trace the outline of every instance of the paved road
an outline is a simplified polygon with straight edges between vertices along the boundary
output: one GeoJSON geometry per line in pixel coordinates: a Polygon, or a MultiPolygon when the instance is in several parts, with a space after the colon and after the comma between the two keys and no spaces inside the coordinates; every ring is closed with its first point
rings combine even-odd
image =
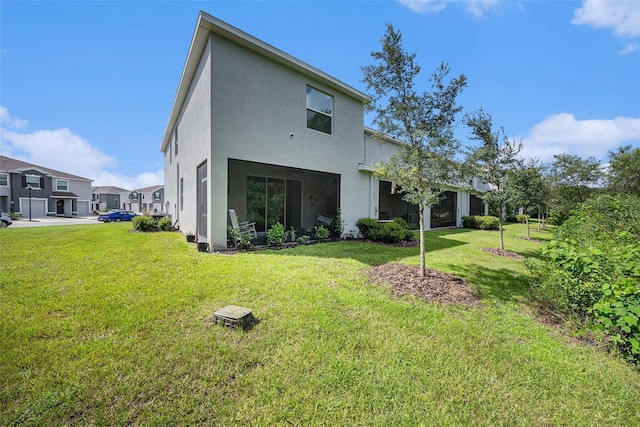
{"type": "Polygon", "coordinates": [[[83,224],[104,224],[97,220],[97,216],[89,216],[85,217],[75,217],[71,218],[59,217],[55,217],[33,218],[31,222],[27,219],[23,218],[13,221],[12,225],[9,226],[9,229],[14,228],[48,226],[74,225],[83,224]]]}

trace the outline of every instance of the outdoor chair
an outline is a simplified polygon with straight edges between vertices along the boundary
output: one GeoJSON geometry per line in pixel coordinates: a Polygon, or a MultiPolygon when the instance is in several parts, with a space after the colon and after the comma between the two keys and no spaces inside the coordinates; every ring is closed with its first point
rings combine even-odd
{"type": "Polygon", "coordinates": [[[233,229],[238,231],[240,238],[244,235],[251,235],[253,239],[257,238],[257,235],[255,227],[255,222],[249,222],[247,221],[243,222],[239,222],[236,214],[235,209],[229,209],[229,214],[232,226],[233,229]]]}

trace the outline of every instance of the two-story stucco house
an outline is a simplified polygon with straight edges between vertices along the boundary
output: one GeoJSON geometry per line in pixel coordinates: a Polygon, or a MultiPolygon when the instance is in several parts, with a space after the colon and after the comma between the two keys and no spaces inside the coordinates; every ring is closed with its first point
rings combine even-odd
{"type": "Polygon", "coordinates": [[[156,185],[148,187],[136,189],[129,193],[126,198],[123,198],[123,208],[137,212],[146,212],[155,213],[164,212],[165,207],[164,202],[164,185],[156,185]]]}
{"type": "Polygon", "coordinates": [[[91,180],[85,178],[0,155],[0,210],[34,218],[50,215],[62,215],[66,216],[89,215],[91,206],[91,180]]]}
{"type": "Polygon", "coordinates": [[[92,187],[92,211],[104,211],[112,209],[125,209],[125,203],[128,199],[131,190],[129,190],[115,186],[99,186],[95,187],[92,187]]]}
{"type": "MultiPolygon", "coordinates": [[[[372,131],[364,128],[363,102],[368,98],[364,93],[309,65],[201,11],[196,27],[161,146],[165,162],[165,208],[182,229],[195,231],[199,240],[223,247],[227,244],[228,209],[234,209],[240,219],[255,222],[259,234],[278,221],[286,227],[313,229],[320,215],[335,215],[340,211],[345,231],[356,230],[355,223],[360,217],[373,217],[382,220],[402,216],[417,227],[417,208],[407,205],[394,190],[392,183],[378,180],[371,173],[373,164],[387,159],[399,148],[396,142],[374,140],[372,131]]],[[[474,202],[468,193],[452,191],[447,204],[434,216],[427,212],[427,218],[437,218],[440,225],[461,225],[461,215],[467,215],[474,202]]],[[[437,225],[427,220],[427,228],[437,225]]]]}

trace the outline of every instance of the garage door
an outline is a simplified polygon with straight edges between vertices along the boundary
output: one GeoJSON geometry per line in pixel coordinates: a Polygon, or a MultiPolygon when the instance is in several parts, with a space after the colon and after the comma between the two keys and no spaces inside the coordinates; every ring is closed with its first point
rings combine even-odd
{"type": "Polygon", "coordinates": [[[28,198],[21,198],[20,201],[22,217],[27,219],[29,216],[29,206],[31,203],[31,211],[32,209],[31,218],[41,217],[45,217],[47,212],[46,207],[47,207],[47,203],[46,199],[32,199],[30,204],[28,198]]]}
{"type": "Polygon", "coordinates": [[[89,211],[90,206],[90,202],[88,201],[78,201],[77,204],[77,215],[82,216],[86,216],[90,214],[90,209],[89,211]]]}

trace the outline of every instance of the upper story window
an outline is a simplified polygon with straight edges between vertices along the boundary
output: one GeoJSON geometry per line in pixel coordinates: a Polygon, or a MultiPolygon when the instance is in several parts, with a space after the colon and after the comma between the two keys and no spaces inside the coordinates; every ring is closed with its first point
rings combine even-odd
{"type": "Polygon", "coordinates": [[[160,200],[161,198],[160,194],[159,192],[155,192],[154,194],[153,192],[153,196],[154,200],[160,200]]]}
{"type": "Polygon", "coordinates": [[[0,173],[0,186],[8,186],[8,175],[4,173],[0,173]]]}
{"type": "Polygon", "coordinates": [[[32,187],[30,188],[41,188],[41,177],[37,175],[25,175],[25,183],[26,183],[25,187],[30,186],[32,187]]]}
{"type": "Polygon", "coordinates": [[[68,180],[57,180],[56,183],[56,189],[60,191],[68,191],[69,187],[68,180]]]}
{"type": "Polygon", "coordinates": [[[138,200],[138,193],[134,192],[130,194],[130,199],[133,200],[138,200]]]}
{"type": "Polygon", "coordinates": [[[319,131],[331,135],[332,131],[333,105],[333,97],[325,93],[311,87],[307,86],[306,91],[307,117],[307,128],[319,131]]]}
{"type": "Polygon", "coordinates": [[[174,138],[175,154],[177,157],[178,153],[178,126],[176,125],[174,132],[174,138]]]}

